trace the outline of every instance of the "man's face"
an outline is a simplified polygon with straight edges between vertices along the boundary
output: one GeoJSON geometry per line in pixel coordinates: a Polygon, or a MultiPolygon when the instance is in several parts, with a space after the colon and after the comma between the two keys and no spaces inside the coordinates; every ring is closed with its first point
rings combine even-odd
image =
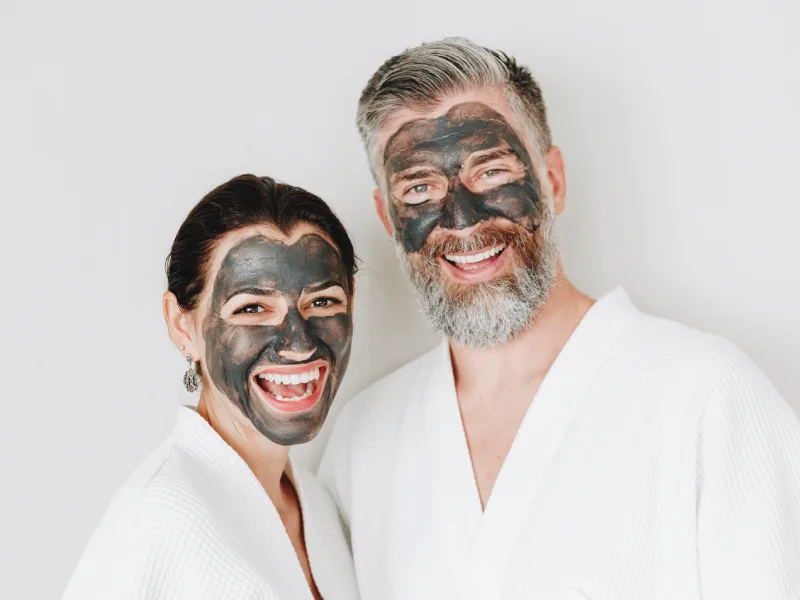
{"type": "Polygon", "coordinates": [[[202,320],[205,369],[211,385],[241,411],[264,436],[284,446],[308,441],[318,432],[328,412],[348,362],[352,335],[351,291],[345,268],[335,247],[314,229],[287,239],[256,230],[239,236],[231,247],[217,249],[219,267],[209,280],[208,309],[202,320]]]}
{"type": "Polygon", "coordinates": [[[518,136],[499,113],[484,104],[469,102],[455,105],[445,114],[437,118],[420,118],[405,123],[387,142],[384,153],[387,184],[392,200],[390,207],[397,238],[407,253],[420,252],[434,229],[459,230],[468,229],[492,218],[518,224],[533,232],[538,228],[536,218],[541,200],[540,184],[534,175],[534,168],[528,152],[518,136]]]}
{"type": "Polygon", "coordinates": [[[399,124],[386,140],[383,157],[385,188],[389,191],[388,210],[399,255],[418,291],[422,305],[434,324],[456,342],[471,346],[490,346],[510,339],[526,327],[554,282],[558,255],[550,238],[551,212],[529,151],[518,133],[499,111],[485,103],[473,99],[450,106],[443,115],[415,116],[399,124]]]}

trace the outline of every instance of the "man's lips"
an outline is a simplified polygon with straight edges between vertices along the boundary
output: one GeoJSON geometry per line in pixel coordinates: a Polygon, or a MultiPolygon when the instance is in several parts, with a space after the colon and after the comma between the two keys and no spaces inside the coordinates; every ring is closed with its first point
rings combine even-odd
{"type": "Polygon", "coordinates": [[[462,268],[468,269],[468,265],[475,265],[495,256],[503,251],[507,244],[501,243],[493,246],[488,246],[474,251],[462,253],[449,253],[444,255],[445,259],[453,264],[462,268]]]}
{"type": "Polygon", "coordinates": [[[457,253],[442,255],[439,258],[443,270],[455,279],[467,283],[476,283],[490,280],[498,274],[507,261],[507,244],[502,243],[494,246],[489,246],[467,253],[457,253]]]}
{"type": "Polygon", "coordinates": [[[327,382],[327,376],[329,369],[328,363],[323,360],[317,360],[312,362],[292,365],[269,365],[256,369],[252,376],[252,383],[258,394],[269,407],[281,412],[300,412],[312,408],[318,401],[327,382]]]}

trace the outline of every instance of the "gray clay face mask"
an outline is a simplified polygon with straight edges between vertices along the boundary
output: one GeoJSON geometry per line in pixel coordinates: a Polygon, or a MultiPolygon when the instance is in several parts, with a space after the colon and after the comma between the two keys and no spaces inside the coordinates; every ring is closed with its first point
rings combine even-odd
{"type": "MultiPolygon", "coordinates": [[[[210,300],[211,309],[202,326],[206,347],[206,370],[214,385],[245,414],[261,433],[278,444],[289,445],[306,442],[314,437],[323,423],[348,364],[352,333],[352,317],[350,287],[345,269],[335,248],[320,235],[306,234],[289,246],[263,235],[255,235],[236,244],[225,256],[214,282],[210,300]],[[311,352],[311,356],[302,360],[303,364],[322,360],[327,364],[315,384],[324,386],[314,407],[298,412],[275,411],[254,386],[269,386],[274,396],[277,389],[288,395],[300,393],[308,383],[283,386],[254,377],[254,372],[267,366],[290,365],[299,363],[281,356],[281,351],[289,351],[304,355],[311,352]],[[243,293],[266,297],[282,297],[288,309],[279,324],[237,324],[222,316],[221,310],[229,299],[243,293]],[[324,288],[330,289],[340,286],[347,297],[347,306],[334,315],[335,307],[324,316],[309,316],[300,297],[324,288]]],[[[248,305],[236,310],[251,314],[259,308],[251,300],[248,305]]],[[[315,301],[319,306],[336,299],[322,293],[323,301],[317,293],[315,301]]]]}
{"type": "Polygon", "coordinates": [[[537,219],[540,215],[541,191],[529,153],[514,131],[501,115],[484,104],[472,102],[454,106],[443,116],[431,119],[417,119],[404,124],[388,141],[383,155],[387,179],[387,189],[392,190],[389,212],[395,227],[396,238],[407,253],[419,252],[436,226],[446,229],[464,229],[491,218],[502,218],[522,226],[532,233],[538,228],[537,219]],[[463,168],[476,153],[484,158],[503,156],[513,157],[516,165],[515,175],[500,185],[474,192],[462,179],[463,168]],[[417,204],[407,204],[394,191],[406,181],[410,185],[424,180],[426,174],[446,179],[445,190],[440,198],[431,198],[417,204]]]}

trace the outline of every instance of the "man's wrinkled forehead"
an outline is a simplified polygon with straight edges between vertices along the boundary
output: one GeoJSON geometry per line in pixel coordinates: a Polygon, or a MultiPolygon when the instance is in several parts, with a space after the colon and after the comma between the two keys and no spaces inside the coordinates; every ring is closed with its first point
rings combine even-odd
{"type": "Polygon", "coordinates": [[[329,281],[334,281],[345,288],[345,270],[338,253],[324,238],[314,233],[303,236],[292,244],[286,244],[262,235],[255,235],[241,241],[230,250],[221,264],[216,280],[214,295],[226,297],[240,289],[249,287],[266,288],[289,292],[299,293],[307,285],[329,281]]]}
{"type": "Polygon", "coordinates": [[[395,171],[412,166],[415,162],[429,158],[445,150],[451,151],[454,146],[458,147],[462,154],[503,146],[521,146],[521,142],[511,127],[501,114],[482,103],[472,102],[453,106],[447,113],[435,118],[419,118],[406,122],[388,139],[384,153],[384,163],[389,171],[395,171]]]}

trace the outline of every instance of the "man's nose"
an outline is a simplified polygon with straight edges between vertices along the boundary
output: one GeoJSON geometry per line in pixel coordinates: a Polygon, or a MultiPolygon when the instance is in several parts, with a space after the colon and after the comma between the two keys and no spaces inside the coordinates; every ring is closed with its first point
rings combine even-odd
{"type": "Polygon", "coordinates": [[[451,194],[445,205],[442,218],[439,223],[440,228],[455,230],[461,230],[473,227],[490,216],[482,209],[483,199],[481,195],[473,193],[463,186],[458,186],[451,194]]]}

